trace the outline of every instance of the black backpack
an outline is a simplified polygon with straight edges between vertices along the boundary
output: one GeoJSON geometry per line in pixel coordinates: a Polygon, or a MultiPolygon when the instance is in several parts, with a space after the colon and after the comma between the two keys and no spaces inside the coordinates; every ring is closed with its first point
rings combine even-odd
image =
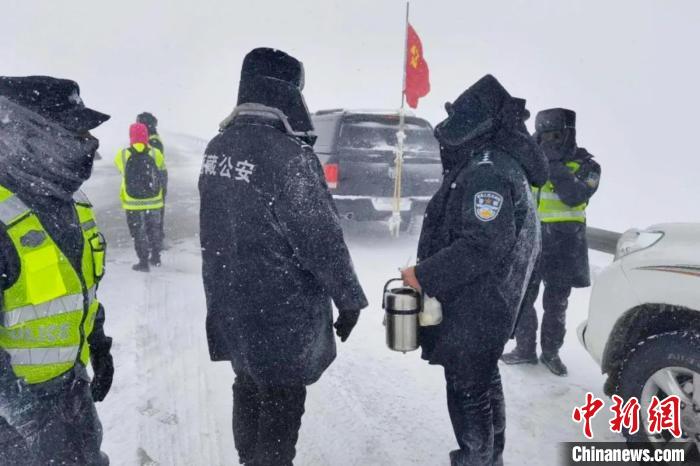
{"type": "Polygon", "coordinates": [[[132,155],[125,161],[124,172],[125,184],[126,192],[129,197],[137,199],[148,199],[158,196],[161,190],[161,180],[159,171],[154,158],[150,149],[142,152],[138,152],[130,148],[126,150],[132,155]]]}

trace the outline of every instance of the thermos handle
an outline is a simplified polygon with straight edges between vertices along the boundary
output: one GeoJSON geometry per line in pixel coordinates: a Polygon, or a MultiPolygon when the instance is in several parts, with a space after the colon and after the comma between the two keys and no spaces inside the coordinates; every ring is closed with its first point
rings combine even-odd
{"type": "MultiPolygon", "coordinates": [[[[403,282],[403,278],[395,278],[388,281],[387,281],[385,285],[383,290],[382,301],[382,309],[385,309],[385,299],[384,299],[388,290],[389,285],[393,282],[399,281],[403,282]]],[[[417,297],[418,301],[418,306],[419,310],[422,310],[423,293],[419,292],[417,297]]]]}
{"type": "Polygon", "coordinates": [[[383,290],[382,301],[382,309],[385,309],[385,300],[384,298],[388,290],[389,285],[393,282],[398,281],[403,281],[403,279],[401,278],[395,278],[388,280],[385,285],[383,290]]]}

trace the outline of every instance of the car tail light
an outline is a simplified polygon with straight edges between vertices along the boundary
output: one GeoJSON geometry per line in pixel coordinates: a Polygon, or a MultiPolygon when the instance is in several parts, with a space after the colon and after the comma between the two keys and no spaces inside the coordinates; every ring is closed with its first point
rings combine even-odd
{"type": "Polygon", "coordinates": [[[326,164],[324,167],[324,172],[327,184],[330,189],[336,189],[338,186],[339,172],[339,168],[338,164],[326,164]]]}

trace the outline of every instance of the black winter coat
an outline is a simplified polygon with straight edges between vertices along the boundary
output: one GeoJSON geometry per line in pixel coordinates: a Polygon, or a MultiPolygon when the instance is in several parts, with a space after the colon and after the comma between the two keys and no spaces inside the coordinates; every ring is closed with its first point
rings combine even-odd
{"type": "Polygon", "coordinates": [[[452,169],[446,173],[442,186],[429,203],[419,243],[416,275],[425,293],[438,299],[443,305],[443,321],[439,326],[422,328],[420,336],[424,359],[432,363],[454,368],[464,367],[465,371],[484,358],[485,371],[497,360],[514,327],[515,319],[540,248],[540,230],[530,186],[532,179],[546,179],[546,165],[543,155],[536,149],[534,158],[524,157],[490,143],[470,156],[465,154],[460,162],[447,164],[443,154],[443,165],[452,169]]]}
{"type": "MultiPolygon", "coordinates": [[[[578,222],[561,222],[559,223],[542,223],[542,255],[539,267],[539,273],[545,282],[560,286],[580,288],[590,286],[590,274],[586,233],[586,224],[578,222]]],[[[580,169],[574,174],[561,162],[550,162],[550,177],[556,192],[564,203],[571,206],[575,206],[590,200],[597,190],[601,172],[600,166],[584,148],[578,148],[572,160],[581,164],[580,169]]]]}
{"type": "Polygon", "coordinates": [[[206,325],[211,360],[231,360],[235,370],[247,373],[259,383],[267,385],[308,384],[315,382],[334,359],[336,351],[332,325],[331,299],[339,310],[360,310],[368,304],[354,271],[331,196],[326,186],[321,165],[310,147],[297,138],[287,134],[281,121],[273,114],[238,115],[208,144],[199,181],[201,199],[200,220],[204,284],[208,311],[206,325]]]}

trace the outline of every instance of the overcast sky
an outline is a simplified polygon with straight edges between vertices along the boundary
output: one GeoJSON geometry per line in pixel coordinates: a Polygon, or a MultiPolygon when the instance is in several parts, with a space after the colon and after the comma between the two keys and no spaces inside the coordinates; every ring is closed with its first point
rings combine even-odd
{"type": "MultiPolygon", "coordinates": [[[[674,220],[700,221],[700,154],[697,147],[700,70],[700,2],[693,0],[431,0],[413,0],[410,19],[422,39],[431,74],[432,93],[421,101],[417,113],[435,124],[444,116],[443,106],[485,73],[495,74],[512,94],[526,99],[533,114],[546,107],[565,106],[578,112],[579,143],[595,154],[603,169],[600,192],[590,207],[590,224],[616,229],[674,220]]],[[[307,82],[305,93],[309,108],[397,108],[400,102],[405,2],[399,0],[189,1],[2,1],[0,62],[6,75],[46,74],[78,80],[87,104],[112,115],[113,119],[96,132],[108,152],[126,140],[127,126],[140,111],[149,110],[157,115],[163,129],[188,133],[209,139],[234,104],[241,61],[246,52],[257,46],[271,46],[285,50],[305,62],[307,82]]]]}

